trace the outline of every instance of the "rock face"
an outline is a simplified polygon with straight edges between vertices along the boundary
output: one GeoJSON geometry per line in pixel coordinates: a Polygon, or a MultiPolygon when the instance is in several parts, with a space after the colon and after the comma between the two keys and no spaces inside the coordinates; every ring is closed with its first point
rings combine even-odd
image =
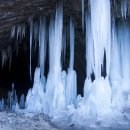
{"type": "MultiPolygon", "coordinates": [[[[55,11],[56,5],[58,2],[55,0],[51,0],[51,2],[48,0],[4,0],[0,1],[0,42],[0,47],[3,46],[1,47],[5,46],[5,44],[9,42],[10,38],[9,37],[10,33],[9,33],[12,26],[21,23],[28,23],[28,20],[29,16],[33,16],[35,19],[39,17],[40,15],[44,15],[46,17],[50,18],[50,17],[53,13],[55,11]]],[[[62,0],[64,8],[65,13],[63,14],[67,15],[64,17],[70,17],[68,16],[72,14],[75,15],[75,16],[79,14],[79,17],[82,15],[78,13],[81,13],[81,1],[77,0],[62,0]]]]}

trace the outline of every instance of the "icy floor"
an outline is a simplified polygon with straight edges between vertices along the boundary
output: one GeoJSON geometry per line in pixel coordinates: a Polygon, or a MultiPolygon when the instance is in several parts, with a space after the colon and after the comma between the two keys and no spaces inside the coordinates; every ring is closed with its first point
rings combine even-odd
{"type": "Polygon", "coordinates": [[[31,114],[31,113],[27,115],[28,114],[21,113],[23,114],[18,114],[7,112],[0,112],[0,130],[57,130],[51,123],[49,118],[44,116],[43,114],[39,114],[37,115],[31,114]]]}
{"type": "Polygon", "coordinates": [[[55,119],[51,119],[44,115],[40,113],[40,114],[31,113],[27,112],[14,113],[3,111],[5,112],[0,112],[0,130],[59,130],[57,129],[62,130],[130,130],[130,110],[126,110],[123,114],[114,116],[110,116],[107,118],[102,119],[100,118],[96,119],[92,118],[81,120],[81,122],[72,121],[72,120],[71,116],[67,117],[68,116],[55,119]]]}
{"type": "Polygon", "coordinates": [[[108,115],[103,117],[93,118],[83,118],[82,116],[80,117],[75,116],[75,117],[72,115],[67,117],[66,115],[66,117],[64,116],[60,118],[59,117],[52,120],[52,122],[56,125],[57,125],[58,128],[61,128],[65,130],[130,130],[130,109],[125,109],[125,110],[121,112],[117,112],[117,109],[114,113],[114,111],[108,115]]]}

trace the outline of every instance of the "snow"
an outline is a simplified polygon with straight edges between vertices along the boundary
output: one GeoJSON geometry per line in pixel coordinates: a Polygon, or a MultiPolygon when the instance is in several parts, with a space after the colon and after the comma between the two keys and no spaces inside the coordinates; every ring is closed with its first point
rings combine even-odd
{"type": "Polygon", "coordinates": [[[25,112],[21,113],[12,113],[3,111],[3,112],[0,113],[0,130],[15,130],[13,129],[18,130],[44,130],[42,129],[47,130],[57,130],[57,128],[51,123],[49,118],[46,116],[42,114],[29,113],[25,112]]]}

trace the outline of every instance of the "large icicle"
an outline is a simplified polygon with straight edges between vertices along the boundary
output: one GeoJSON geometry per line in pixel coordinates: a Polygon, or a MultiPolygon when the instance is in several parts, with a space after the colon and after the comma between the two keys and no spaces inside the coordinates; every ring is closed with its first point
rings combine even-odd
{"type": "MultiPolygon", "coordinates": [[[[46,31],[45,26],[45,19],[43,18],[40,19],[39,35],[39,51],[40,55],[39,53],[40,65],[40,73],[42,82],[44,87],[45,87],[45,83],[44,70],[45,64],[46,50],[46,33],[45,29],[46,31]]],[[[45,91],[45,88],[44,89],[45,91]]]]}
{"type": "Polygon", "coordinates": [[[90,7],[91,19],[88,15],[88,20],[86,20],[86,27],[87,31],[86,40],[87,44],[86,46],[87,72],[87,78],[85,82],[84,91],[84,96],[86,97],[87,103],[83,98],[84,105],[79,107],[78,110],[81,111],[82,111],[82,109],[86,108],[86,112],[85,112],[87,116],[97,116],[95,115],[101,116],[111,111],[111,90],[109,81],[108,76],[109,76],[110,56],[110,33],[111,29],[110,12],[110,0],[90,0],[90,7]],[[101,67],[103,63],[104,55],[104,49],[106,52],[106,65],[107,77],[104,79],[101,75],[101,67]],[[94,70],[95,79],[92,83],[91,79],[91,75],[94,70]],[[87,26],[88,24],[88,28],[87,26]]]}
{"type": "Polygon", "coordinates": [[[65,87],[62,79],[61,66],[61,56],[62,44],[62,40],[63,22],[63,10],[61,5],[57,7],[56,13],[55,20],[54,22],[52,18],[49,29],[49,72],[47,80],[46,89],[46,96],[47,102],[46,106],[47,110],[47,114],[48,112],[50,116],[54,115],[58,112],[65,109],[66,104],[65,93],[65,87]]]}
{"type": "Polygon", "coordinates": [[[70,20],[70,61],[69,65],[68,72],[66,80],[66,97],[67,105],[72,105],[70,104],[76,105],[75,102],[76,102],[77,90],[77,77],[76,73],[73,69],[74,65],[74,47],[75,35],[74,22],[72,18],[70,20]]]}
{"type": "Polygon", "coordinates": [[[101,65],[103,64],[104,54],[104,49],[106,52],[106,57],[107,61],[106,66],[107,75],[109,75],[110,58],[110,41],[111,43],[110,36],[110,29],[111,25],[110,4],[110,0],[90,0],[91,16],[91,23],[93,39],[94,49],[94,53],[95,69],[94,67],[95,76],[96,78],[101,76],[101,65]]]}
{"type": "Polygon", "coordinates": [[[37,111],[41,112],[43,111],[44,113],[45,109],[45,105],[46,107],[45,103],[46,99],[45,98],[45,83],[44,70],[45,64],[46,48],[46,42],[45,35],[46,37],[45,32],[46,34],[45,27],[45,19],[41,18],[40,20],[39,33],[39,54],[40,64],[40,68],[36,68],[34,76],[34,81],[33,88],[29,90],[27,95],[26,102],[26,106],[25,106],[27,110],[32,111],[37,111]]]}
{"type": "Polygon", "coordinates": [[[129,6],[127,0],[121,0],[121,13],[122,17],[126,19],[128,8],[129,6]]]}
{"type": "Polygon", "coordinates": [[[32,62],[31,64],[32,60],[32,48],[33,34],[33,18],[31,16],[29,20],[30,24],[30,78],[32,81],[32,68],[31,66],[32,62]]]}
{"type": "Polygon", "coordinates": [[[92,81],[91,83],[92,79],[91,81],[91,76],[94,70],[94,55],[93,44],[93,40],[91,26],[91,19],[89,13],[88,16],[86,18],[86,65],[87,63],[86,68],[86,73],[87,75],[84,86],[84,96],[86,97],[88,96],[92,86],[92,81]]]}

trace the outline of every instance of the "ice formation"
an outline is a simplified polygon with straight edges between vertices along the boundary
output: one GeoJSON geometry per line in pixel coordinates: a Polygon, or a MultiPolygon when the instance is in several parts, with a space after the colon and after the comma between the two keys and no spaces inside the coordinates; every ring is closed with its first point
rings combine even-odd
{"type": "Polygon", "coordinates": [[[127,0],[122,0],[121,3],[121,13],[122,17],[126,19],[128,8],[129,7],[128,4],[127,0]]]}
{"type": "Polygon", "coordinates": [[[19,107],[21,109],[25,109],[25,97],[23,93],[20,98],[19,107]]]}
{"type": "MultiPolygon", "coordinates": [[[[74,18],[71,16],[68,30],[63,24],[63,8],[61,4],[57,7],[55,16],[50,19],[49,29],[47,29],[46,19],[44,17],[40,17],[40,23],[35,23],[31,17],[30,22],[30,77],[31,75],[31,67],[32,51],[33,47],[32,44],[34,39],[35,47],[39,44],[39,67],[36,68],[34,76],[34,83],[32,88],[28,92],[26,99],[25,105],[25,109],[29,111],[42,112],[52,117],[56,117],[65,115],[70,116],[73,121],[79,121],[79,122],[83,119],[93,117],[101,117],[105,115],[108,115],[114,111],[112,110],[122,111],[126,105],[128,106],[130,98],[130,89],[129,85],[130,81],[130,57],[129,59],[130,51],[130,39],[130,26],[129,22],[125,21],[127,14],[129,11],[128,6],[126,0],[121,0],[122,21],[116,21],[111,15],[111,0],[89,0],[89,8],[84,21],[84,0],[82,0],[82,28],[85,34],[86,40],[86,78],[84,84],[84,94],[82,98],[79,94],[77,97],[77,75],[74,69],[74,59],[75,35],[76,37],[74,18]],[[70,60],[67,72],[64,70],[62,70],[62,65],[61,61],[63,56],[63,61],[65,65],[66,54],[68,46],[70,50],[70,60]],[[45,65],[47,55],[49,59],[49,71],[47,77],[45,77],[45,65]],[[84,30],[84,23],[86,20],[86,27],[84,30]],[[103,71],[105,71],[106,75],[102,75],[103,71]],[[94,75],[94,79],[92,79],[92,75],[94,75]],[[47,54],[48,51],[49,57],[47,54]],[[69,46],[68,45],[69,40],[69,46]]],[[[16,32],[17,38],[25,36],[25,29],[19,27],[16,32]]],[[[2,55],[2,64],[4,65],[8,57],[6,51],[1,51],[2,55]]],[[[22,96],[19,105],[16,103],[17,108],[22,108],[23,104],[24,104],[22,96]]],[[[13,27],[11,33],[11,37],[14,37],[16,29],[16,27],[13,27]]]]}
{"type": "Polygon", "coordinates": [[[32,60],[32,48],[33,34],[33,18],[31,16],[29,20],[30,24],[30,78],[32,81],[32,66],[31,68],[32,60]]]}
{"type": "Polygon", "coordinates": [[[76,73],[73,69],[74,65],[74,47],[75,37],[75,33],[74,22],[71,20],[73,20],[71,17],[70,22],[70,61],[67,75],[66,80],[66,99],[67,105],[71,105],[72,104],[76,106],[76,102],[77,90],[77,77],[76,73]]]}
{"type": "Polygon", "coordinates": [[[84,22],[85,13],[84,15],[85,11],[84,9],[85,5],[84,7],[85,2],[86,1],[82,0],[82,29],[84,33],[84,24],[85,20],[84,22]]]}

